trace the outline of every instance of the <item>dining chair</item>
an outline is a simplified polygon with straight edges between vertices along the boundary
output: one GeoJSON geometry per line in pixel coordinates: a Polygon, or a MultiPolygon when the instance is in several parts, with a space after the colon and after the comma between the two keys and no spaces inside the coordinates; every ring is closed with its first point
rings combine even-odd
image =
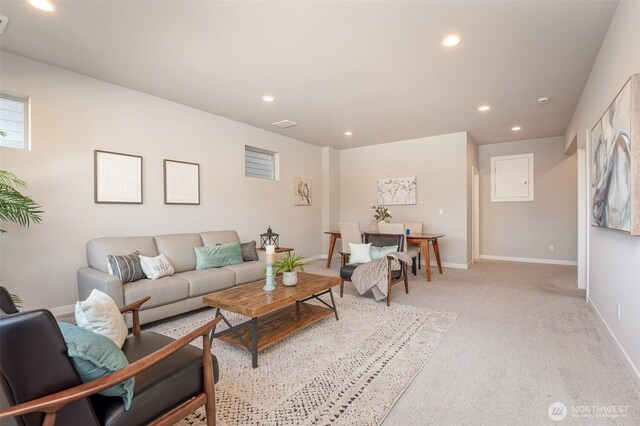
{"type": "MultiPolygon", "coordinates": [[[[406,226],[402,223],[394,223],[380,222],[379,225],[380,233],[387,234],[397,234],[406,235],[406,226]]],[[[409,255],[412,259],[412,271],[413,275],[417,275],[417,257],[419,252],[415,247],[408,248],[405,237],[403,245],[403,251],[409,255]]]]}
{"type": "MultiPolygon", "coordinates": [[[[423,222],[404,222],[405,227],[410,231],[410,235],[423,232],[423,222]]],[[[421,245],[418,243],[408,243],[409,246],[415,247],[418,252],[418,268],[421,269],[421,245]]]]}
{"type": "Polygon", "coordinates": [[[360,230],[359,223],[349,223],[343,222],[339,223],[340,235],[341,233],[342,252],[346,253],[350,253],[349,243],[353,243],[358,244],[362,242],[362,235],[360,230]]]}

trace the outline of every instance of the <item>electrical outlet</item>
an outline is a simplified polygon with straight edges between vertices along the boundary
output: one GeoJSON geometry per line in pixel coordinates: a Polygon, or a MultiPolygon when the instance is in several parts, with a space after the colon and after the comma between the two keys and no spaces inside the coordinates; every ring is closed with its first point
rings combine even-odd
{"type": "Polygon", "coordinates": [[[439,210],[439,215],[444,215],[444,210],[445,209],[441,208],[439,210]]]}
{"type": "Polygon", "coordinates": [[[419,199],[419,204],[422,205],[424,204],[424,199],[422,198],[419,199]]]}
{"type": "Polygon", "coordinates": [[[549,251],[553,252],[555,250],[555,246],[553,245],[549,245],[549,251]]]}
{"type": "Polygon", "coordinates": [[[619,304],[615,305],[617,306],[617,320],[621,320],[621,305],[619,304]]]}

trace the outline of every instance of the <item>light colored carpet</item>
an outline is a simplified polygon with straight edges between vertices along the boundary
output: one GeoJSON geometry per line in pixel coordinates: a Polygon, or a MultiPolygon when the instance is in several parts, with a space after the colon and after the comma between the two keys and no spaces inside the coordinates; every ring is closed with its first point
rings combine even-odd
{"type": "MultiPolygon", "coordinates": [[[[579,419],[568,417],[558,424],[606,425],[611,424],[640,425],[640,397],[631,379],[595,316],[585,304],[584,292],[576,289],[576,267],[485,261],[471,266],[469,270],[444,269],[444,275],[434,274],[432,282],[427,284],[422,269],[417,276],[411,278],[409,295],[395,285],[391,299],[396,303],[458,313],[456,322],[431,358],[393,408],[382,426],[435,425],[530,425],[555,424],[548,416],[549,405],[556,401],[562,402],[571,409],[572,405],[612,405],[627,406],[626,416],[618,419],[589,418],[579,419]]],[[[324,261],[315,262],[307,271],[337,276],[339,263],[335,259],[330,270],[324,268],[324,261]]],[[[355,294],[353,286],[346,284],[346,293],[355,294]]]]}
{"type": "MultiPolygon", "coordinates": [[[[215,340],[212,348],[221,364],[221,378],[216,387],[218,425],[376,425],[380,423],[398,398],[432,354],[455,320],[455,314],[431,311],[423,308],[394,304],[390,307],[366,298],[347,296],[337,301],[340,321],[331,316],[295,334],[259,354],[259,368],[253,370],[249,353],[220,341],[215,340]]],[[[152,325],[148,329],[176,338],[184,335],[213,318],[215,312],[210,309],[152,325]]],[[[180,423],[186,425],[204,425],[203,408],[180,423]]],[[[233,325],[247,319],[239,315],[229,314],[228,318],[233,325]]]]}

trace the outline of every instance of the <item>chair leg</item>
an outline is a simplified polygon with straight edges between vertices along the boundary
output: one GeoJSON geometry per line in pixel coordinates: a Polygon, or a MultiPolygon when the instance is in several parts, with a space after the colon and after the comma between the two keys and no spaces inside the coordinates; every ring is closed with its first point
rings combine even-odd
{"type": "Polygon", "coordinates": [[[412,270],[412,274],[415,276],[417,275],[416,262],[416,257],[413,257],[412,260],[412,267],[411,265],[412,270]]]}
{"type": "Polygon", "coordinates": [[[406,271],[406,265],[404,265],[404,281],[406,293],[407,295],[409,292],[408,283],[408,279],[406,271]]]}
{"type": "Polygon", "coordinates": [[[212,365],[211,348],[211,344],[208,336],[203,336],[203,355],[204,389],[207,397],[207,401],[205,407],[207,426],[216,426],[215,392],[214,375],[212,365]]]}
{"type": "Polygon", "coordinates": [[[390,306],[391,292],[391,285],[392,287],[390,280],[388,283],[388,290],[386,303],[388,308],[390,306]]]}
{"type": "Polygon", "coordinates": [[[419,251],[418,256],[418,267],[421,271],[421,254],[419,251]]]}
{"type": "Polygon", "coordinates": [[[342,299],[343,295],[344,281],[342,280],[341,279],[340,288],[340,296],[342,299]]]}

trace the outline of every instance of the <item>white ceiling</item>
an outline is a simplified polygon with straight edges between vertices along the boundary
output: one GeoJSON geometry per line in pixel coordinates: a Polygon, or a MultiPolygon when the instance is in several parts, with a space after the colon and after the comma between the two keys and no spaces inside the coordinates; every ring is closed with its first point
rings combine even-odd
{"type": "Polygon", "coordinates": [[[468,130],[480,144],[564,134],[617,4],[610,1],[340,2],[96,1],[57,1],[57,12],[46,15],[20,0],[0,1],[0,13],[11,19],[0,41],[1,49],[190,106],[317,145],[346,148],[468,130]],[[451,31],[461,34],[464,42],[456,48],[444,49],[439,40],[451,31]],[[298,122],[297,128],[277,129],[270,123],[285,119],[298,122]],[[540,96],[551,96],[551,103],[540,106],[536,101],[540,96]],[[475,109],[486,102],[492,106],[488,113],[480,113],[475,109]],[[269,105],[260,98],[269,93],[277,99],[269,105]],[[516,124],[523,128],[516,134],[509,129],[516,124]],[[353,130],[353,137],[344,136],[345,130],[353,130]]]}

